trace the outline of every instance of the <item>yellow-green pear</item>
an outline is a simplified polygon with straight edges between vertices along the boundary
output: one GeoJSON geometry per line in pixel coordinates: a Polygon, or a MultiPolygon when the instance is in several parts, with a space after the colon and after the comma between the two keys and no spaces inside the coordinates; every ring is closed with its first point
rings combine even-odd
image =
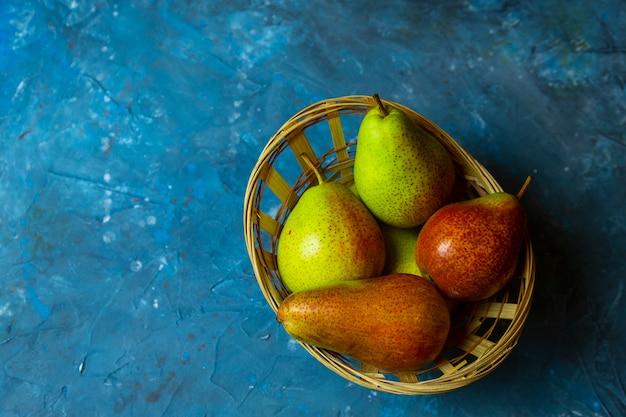
{"type": "Polygon", "coordinates": [[[359,196],[375,217],[390,225],[407,228],[421,225],[439,208],[446,203],[451,194],[455,179],[455,171],[451,157],[442,144],[431,134],[419,126],[403,111],[390,105],[385,104],[375,95],[378,104],[368,111],[360,125],[354,165],[354,179],[359,196]]]}
{"type": "Polygon", "coordinates": [[[319,183],[305,190],[286,220],[279,236],[276,253],[278,269],[282,281],[292,293],[333,284],[345,280],[367,278],[380,275],[385,261],[385,247],[382,233],[375,218],[355,195],[348,186],[338,182],[326,181],[321,173],[306,156],[302,156],[315,172],[319,183]]]}
{"type": "Polygon", "coordinates": [[[450,317],[446,303],[434,285],[424,278],[410,274],[391,274],[384,276],[352,281],[347,281],[331,286],[292,294],[283,300],[278,309],[277,319],[288,333],[298,341],[339,353],[373,366],[382,371],[394,373],[417,370],[434,360],[442,350],[450,330],[450,317]]]}
{"type": "Polygon", "coordinates": [[[423,276],[417,264],[415,257],[415,248],[417,239],[420,229],[419,227],[407,228],[401,228],[388,225],[381,222],[379,224],[385,241],[386,255],[386,261],[383,270],[383,274],[400,273],[407,273],[423,276]]]}

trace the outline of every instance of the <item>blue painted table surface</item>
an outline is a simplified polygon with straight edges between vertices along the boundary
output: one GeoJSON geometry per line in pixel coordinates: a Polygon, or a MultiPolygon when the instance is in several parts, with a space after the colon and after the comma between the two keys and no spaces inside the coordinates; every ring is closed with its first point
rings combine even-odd
{"type": "Polygon", "coordinates": [[[3,0],[0,9],[0,416],[415,416],[626,416],[625,320],[626,229],[626,2],[618,0],[582,1],[539,1],[467,0],[432,2],[386,1],[151,1],[3,0]],[[536,178],[524,199],[537,262],[536,290],[532,310],[519,344],[496,371],[472,385],[445,395],[401,396],[372,391],[345,381],[315,360],[283,332],[257,286],[243,240],[243,199],[248,176],[263,146],[285,120],[302,108],[326,97],[375,93],[408,106],[439,124],[482,163],[507,190],[516,190],[528,173],[536,178]]]}

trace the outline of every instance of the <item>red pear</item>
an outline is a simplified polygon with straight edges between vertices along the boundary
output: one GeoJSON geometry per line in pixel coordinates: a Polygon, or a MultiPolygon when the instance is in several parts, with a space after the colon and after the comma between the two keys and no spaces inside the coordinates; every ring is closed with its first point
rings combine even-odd
{"type": "Polygon", "coordinates": [[[526,234],[526,217],[525,212],[519,200],[532,180],[529,176],[519,193],[515,195],[504,192],[499,192],[464,201],[449,204],[441,208],[430,217],[424,225],[417,239],[415,254],[417,263],[420,269],[428,274],[443,294],[450,299],[460,301],[475,301],[491,297],[505,287],[510,281],[515,273],[521,248],[526,234]]]}

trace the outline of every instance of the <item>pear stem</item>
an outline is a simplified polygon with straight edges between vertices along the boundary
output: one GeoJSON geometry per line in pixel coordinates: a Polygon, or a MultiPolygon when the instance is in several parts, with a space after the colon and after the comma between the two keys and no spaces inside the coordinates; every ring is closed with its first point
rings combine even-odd
{"type": "Polygon", "coordinates": [[[516,195],[518,199],[521,199],[530,184],[533,180],[533,178],[532,176],[528,176],[525,181],[518,193],[516,195]]]}
{"type": "Polygon", "coordinates": [[[318,180],[319,184],[327,182],[319,168],[314,164],[310,158],[307,153],[302,153],[301,156],[307,165],[312,169],[318,180]]]}
{"type": "Polygon", "coordinates": [[[378,94],[374,94],[373,97],[377,104],[383,117],[385,117],[389,114],[386,108],[382,102],[378,94]]]}

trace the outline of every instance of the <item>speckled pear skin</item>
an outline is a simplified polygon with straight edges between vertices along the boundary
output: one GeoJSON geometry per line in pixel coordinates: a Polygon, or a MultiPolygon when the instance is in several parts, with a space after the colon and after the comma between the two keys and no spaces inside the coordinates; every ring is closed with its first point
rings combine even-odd
{"type": "Polygon", "coordinates": [[[403,111],[391,106],[386,106],[389,115],[384,116],[378,105],[369,110],[360,125],[354,165],[354,179],[357,191],[363,202],[378,219],[392,226],[409,228],[421,225],[439,208],[447,202],[455,182],[455,172],[452,160],[448,152],[439,141],[412,121],[403,111]]]}
{"type": "Polygon", "coordinates": [[[383,270],[383,274],[402,273],[407,273],[422,276],[421,272],[416,262],[415,255],[415,247],[420,228],[419,227],[409,228],[401,228],[388,225],[381,222],[379,224],[384,238],[386,250],[386,261],[383,270]]]}
{"type": "Polygon", "coordinates": [[[309,188],[305,191],[286,220],[278,240],[277,253],[278,269],[283,282],[292,293],[333,284],[341,281],[373,277],[381,274],[385,259],[385,249],[384,240],[376,219],[346,185],[336,182],[324,182],[309,188]]]}
{"type": "Polygon", "coordinates": [[[514,275],[526,231],[526,218],[524,209],[516,196],[503,192],[499,192],[465,201],[452,203],[441,208],[425,223],[418,237],[415,256],[420,269],[427,273],[446,297],[458,301],[476,301],[490,297],[505,287],[514,275]]]}
{"type": "Polygon", "coordinates": [[[277,314],[277,319],[291,336],[302,342],[349,356],[383,371],[392,373],[417,370],[435,359],[442,350],[450,329],[450,317],[446,303],[433,284],[424,278],[410,274],[391,274],[384,276],[341,283],[334,286],[291,294],[280,304],[277,314]]]}

